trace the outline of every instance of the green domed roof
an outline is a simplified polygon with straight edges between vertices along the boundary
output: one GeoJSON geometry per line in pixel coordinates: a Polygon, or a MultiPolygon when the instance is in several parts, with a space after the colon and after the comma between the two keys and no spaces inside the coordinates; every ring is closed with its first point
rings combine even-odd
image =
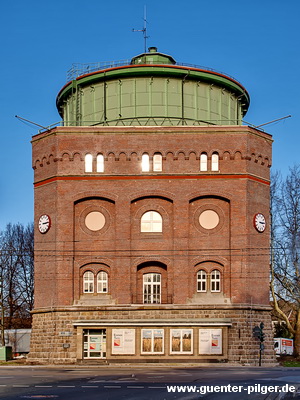
{"type": "Polygon", "coordinates": [[[246,89],[234,78],[206,67],[177,63],[171,56],[158,52],[156,47],[150,47],[148,52],[138,55],[127,61],[90,65],[81,64],[73,66],[71,73],[71,80],[62,88],[57,97],[57,108],[64,121],[64,125],[80,125],[84,126],[101,125],[242,125],[242,119],[249,107],[250,99],[246,89]]]}
{"type": "Polygon", "coordinates": [[[156,47],[149,47],[148,49],[148,53],[143,53],[132,58],[131,63],[132,64],[176,64],[176,62],[173,57],[170,56],[162,53],[158,52],[156,47]]]}

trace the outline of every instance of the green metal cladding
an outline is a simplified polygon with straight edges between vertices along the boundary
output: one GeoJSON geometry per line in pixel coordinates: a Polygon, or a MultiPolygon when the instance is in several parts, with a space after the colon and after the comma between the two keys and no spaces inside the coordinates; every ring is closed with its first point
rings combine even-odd
{"type": "Polygon", "coordinates": [[[242,85],[232,78],[216,72],[199,68],[178,65],[172,57],[157,52],[155,48],[150,48],[148,53],[142,54],[133,58],[130,64],[100,70],[79,76],[64,86],[57,97],[57,107],[65,126],[122,125],[240,125],[249,105],[249,95],[242,85]]]}

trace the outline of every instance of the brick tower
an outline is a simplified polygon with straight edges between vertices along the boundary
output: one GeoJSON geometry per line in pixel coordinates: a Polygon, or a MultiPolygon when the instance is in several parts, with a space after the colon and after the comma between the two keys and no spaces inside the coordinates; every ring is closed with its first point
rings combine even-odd
{"type": "Polygon", "coordinates": [[[258,357],[259,345],[252,332],[253,327],[264,321],[266,337],[263,361],[271,363],[274,359],[269,301],[269,193],[272,137],[266,132],[241,124],[249,105],[249,95],[242,85],[227,75],[203,68],[177,64],[172,57],[158,52],[156,48],[149,48],[149,52],[137,56],[128,62],[73,68],[69,81],[58,94],[57,105],[63,124],[34,136],[32,141],[35,196],[35,302],[30,359],[41,362],[73,363],[80,362],[208,362],[217,361],[256,364],[258,357]]]}

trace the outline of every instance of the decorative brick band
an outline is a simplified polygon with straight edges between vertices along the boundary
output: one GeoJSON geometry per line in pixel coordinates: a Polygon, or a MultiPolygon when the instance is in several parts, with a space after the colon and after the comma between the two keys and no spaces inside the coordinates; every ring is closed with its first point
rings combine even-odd
{"type": "Polygon", "coordinates": [[[247,174],[233,174],[228,175],[224,174],[198,175],[188,175],[184,174],[182,175],[137,175],[125,176],[118,175],[114,176],[110,175],[92,176],[61,176],[53,177],[34,183],[34,187],[38,187],[50,183],[60,181],[77,181],[84,180],[82,181],[115,180],[144,180],[142,179],[151,180],[158,180],[169,179],[167,180],[184,179],[190,180],[199,179],[246,179],[265,184],[269,186],[271,182],[259,177],[247,174]]]}

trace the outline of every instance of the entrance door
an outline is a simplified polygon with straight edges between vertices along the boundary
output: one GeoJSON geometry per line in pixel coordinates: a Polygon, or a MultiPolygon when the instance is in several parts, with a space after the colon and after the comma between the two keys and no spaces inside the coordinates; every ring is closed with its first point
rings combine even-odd
{"type": "Polygon", "coordinates": [[[106,329],[96,329],[94,330],[84,330],[83,334],[84,342],[84,349],[83,354],[84,358],[106,358],[106,329]]]}

